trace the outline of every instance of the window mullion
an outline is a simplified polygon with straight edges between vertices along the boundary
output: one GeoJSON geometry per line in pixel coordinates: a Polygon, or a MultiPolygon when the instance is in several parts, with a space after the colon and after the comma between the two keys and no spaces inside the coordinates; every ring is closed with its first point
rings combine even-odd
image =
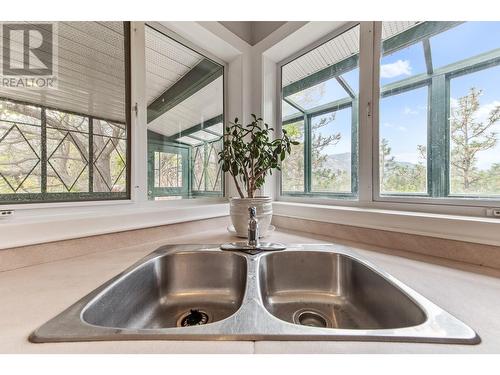
{"type": "Polygon", "coordinates": [[[88,164],[89,192],[93,192],[93,185],[94,169],[94,165],[93,161],[94,161],[93,139],[93,117],[89,117],[88,120],[89,131],[88,144],[88,164]]]}
{"type": "Polygon", "coordinates": [[[43,107],[41,107],[41,191],[42,195],[47,193],[47,136],[46,115],[46,109],[43,107]]]}
{"type": "Polygon", "coordinates": [[[428,181],[429,195],[433,197],[445,197],[447,190],[447,161],[447,103],[446,76],[442,74],[433,77],[431,82],[430,91],[430,110],[428,136],[428,181]]]}
{"type": "Polygon", "coordinates": [[[358,191],[358,130],[358,106],[358,101],[357,97],[353,99],[351,108],[352,112],[351,123],[351,192],[355,195],[358,191]]]}
{"type": "Polygon", "coordinates": [[[311,116],[307,114],[304,114],[304,163],[305,171],[304,175],[305,183],[305,193],[311,192],[312,165],[312,150],[311,146],[312,130],[310,124],[311,116]]]}
{"type": "Polygon", "coordinates": [[[357,165],[358,171],[357,184],[359,201],[365,204],[372,202],[374,195],[378,194],[377,184],[378,168],[373,171],[374,165],[378,165],[378,147],[374,147],[374,142],[378,142],[377,122],[379,85],[378,68],[380,45],[381,29],[381,23],[373,22],[360,22],[360,48],[359,71],[359,86],[367,89],[359,90],[356,114],[357,112],[358,122],[357,142],[353,140],[353,144],[357,143],[357,155],[353,153],[353,157],[357,157],[357,165]],[[373,164],[373,160],[377,160],[377,164],[373,164]]]}

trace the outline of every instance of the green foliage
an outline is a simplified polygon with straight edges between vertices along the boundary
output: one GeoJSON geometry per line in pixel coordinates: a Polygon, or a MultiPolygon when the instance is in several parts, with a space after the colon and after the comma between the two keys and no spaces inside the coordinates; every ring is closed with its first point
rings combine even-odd
{"type": "Polygon", "coordinates": [[[282,187],[283,191],[303,191],[304,187],[304,145],[303,141],[304,137],[304,128],[302,120],[297,122],[291,123],[283,126],[291,140],[297,143],[291,147],[291,152],[289,156],[282,164],[282,187]]]}
{"type": "Polygon", "coordinates": [[[450,120],[451,154],[451,191],[455,193],[475,193],[481,191],[488,193],[497,193],[498,195],[499,190],[494,190],[484,189],[487,185],[485,182],[496,176],[500,178],[495,165],[491,167],[490,172],[480,171],[477,167],[478,152],[488,150],[494,148],[498,142],[497,135],[491,128],[500,120],[500,106],[497,106],[491,110],[486,121],[479,122],[477,118],[477,113],[480,108],[479,98],[483,91],[471,88],[468,95],[458,99],[458,104],[452,111],[450,120]]]}
{"type": "Polygon", "coordinates": [[[270,136],[274,129],[270,128],[268,124],[263,122],[263,119],[252,114],[253,121],[249,124],[245,126],[239,123],[237,117],[225,130],[223,149],[218,154],[219,158],[218,162],[222,165],[222,171],[230,173],[234,180],[240,197],[245,197],[239,183],[242,182],[249,198],[254,197],[255,191],[260,188],[264,184],[267,173],[272,174],[273,169],[281,170],[280,163],[284,161],[287,155],[291,154],[291,147],[299,142],[292,141],[284,129],[282,137],[272,140],[270,136]]]}
{"type": "MultiPolygon", "coordinates": [[[[349,171],[342,169],[335,169],[328,165],[328,159],[329,155],[324,152],[325,148],[338,144],[341,139],[341,133],[334,133],[328,136],[322,134],[321,129],[327,126],[335,120],[335,113],[332,113],[311,124],[311,165],[312,169],[311,173],[313,190],[319,192],[338,192],[351,190],[351,177],[349,171]]],[[[291,139],[297,142],[297,145],[292,146],[292,151],[290,156],[283,164],[283,191],[291,192],[295,191],[299,192],[304,191],[304,126],[302,120],[284,126],[291,139]]]]}
{"type": "MultiPolygon", "coordinates": [[[[450,139],[451,143],[450,162],[450,194],[500,194],[500,163],[495,163],[487,170],[480,170],[477,165],[479,152],[494,148],[498,142],[497,133],[492,130],[492,126],[500,120],[500,106],[496,106],[489,113],[486,121],[478,121],[477,114],[480,108],[479,98],[482,92],[472,87],[468,94],[458,99],[458,105],[451,110],[450,125],[450,139]]],[[[426,160],[427,156],[426,147],[418,145],[417,151],[419,155],[419,160],[417,164],[399,162],[391,154],[391,148],[387,139],[382,139],[379,152],[381,184],[381,191],[385,193],[419,193],[426,192],[427,178],[426,160]]]]}
{"type": "Polygon", "coordinates": [[[419,154],[419,159],[417,164],[405,163],[398,162],[391,154],[391,148],[387,139],[383,138],[380,143],[379,150],[379,158],[381,185],[381,191],[385,193],[425,193],[427,190],[426,147],[422,145],[417,145],[417,150],[419,154]]]}

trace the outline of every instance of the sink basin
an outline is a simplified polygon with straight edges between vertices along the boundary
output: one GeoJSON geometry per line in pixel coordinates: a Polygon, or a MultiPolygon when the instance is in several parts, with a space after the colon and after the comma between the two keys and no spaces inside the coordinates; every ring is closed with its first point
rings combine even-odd
{"type": "Polygon", "coordinates": [[[263,257],[260,266],[259,274],[261,295],[265,308],[276,317],[287,322],[308,326],[316,327],[350,329],[393,329],[420,325],[425,322],[426,316],[422,309],[404,293],[386,279],[361,263],[348,256],[336,253],[311,251],[306,254],[298,251],[269,254],[263,257]]]}
{"type": "Polygon", "coordinates": [[[481,340],[471,328],[376,266],[361,258],[350,248],[332,244],[310,245],[295,244],[280,252],[252,254],[222,251],[218,245],[170,245],[161,247],[87,295],[33,332],[29,338],[31,342],[47,342],[121,340],[330,340],[421,342],[467,344],[477,344],[481,340]]]}
{"type": "Polygon", "coordinates": [[[98,326],[134,329],[146,329],[180,327],[189,324],[191,310],[200,312],[200,322],[207,324],[222,320],[235,313],[241,305],[245,289],[247,270],[245,257],[232,253],[197,251],[175,253],[152,259],[132,271],[98,296],[83,310],[82,319],[87,323],[98,326]]]}

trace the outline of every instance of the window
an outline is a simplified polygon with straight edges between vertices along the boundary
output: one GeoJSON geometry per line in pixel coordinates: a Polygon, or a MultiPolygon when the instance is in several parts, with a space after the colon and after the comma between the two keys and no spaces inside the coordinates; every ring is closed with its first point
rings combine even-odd
{"type": "Polygon", "coordinates": [[[165,187],[169,188],[176,187],[182,187],[183,180],[182,177],[182,158],[178,153],[156,152],[154,154],[154,186],[157,188],[165,187]]]}
{"type": "Polygon", "coordinates": [[[381,196],[416,196],[436,198],[500,198],[500,89],[498,82],[500,75],[500,22],[382,22],[382,52],[380,71],[379,160],[380,165],[379,178],[381,196]]]}
{"type": "Polygon", "coordinates": [[[218,163],[218,153],[222,146],[224,110],[224,71],[223,66],[211,60],[171,38],[161,31],[151,26],[146,26],[146,79],[148,130],[148,197],[151,201],[178,198],[215,197],[223,196],[223,174],[218,163]]]}
{"type": "Polygon", "coordinates": [[[198,195],[205,195],[214,192],[222,191],[221,183],[222,179],[221,175],[222,171],[218,163],[218,152],[222,151],[222,140],[218,140],[217,142],[206,142],[194,148],[193,153],[193,194],[198,195]]]}
{"type": "Polygon", "coordinates": [[[308,196],[326,196],[344,198],[355,198],[357,194],[357,163],[358,106],[359,78],[358,59],[360,26],[356,25],[343,33],[312,50],[282,66],[281,71],[282,97],[282,126],[294,140],[298,141],[299,145],[293,146],[291,154],[283,163],[281,177],[281,189],[283,195],[308,196]]]}
{"type": "Polygon", "coordinates": [[[336,199],[338,204],[359,204],[345,201],[359,198],[359,202],[376,202],[375,206],[384,207],[384,202],[444,204],[473,207],[469,209],[461,208],[459,212],[479,212],[478,207],[491,207],[490,201],[500,199],[500,47],[500,22],[437,22],[397,21],[349,23],[325,43],[318,43],[298,56],[285,60],[281,65],[281,126],[298,144],[292,147],[290,156],[282,163],[280,193],[284,200],[319,197],[336,199]],[[362,118],[358,112],[360,83],[365,89],[366,101],[361,108],[362,118]],[[358,166],[358,140],[360,133],[366,148],[358,166]],[[360,33],[367,50],[359,62],[360,33]],[[370,46],[380,46],[380,59],[371,59],[372,55],[379,56],[370,46]],[[377,83],[380,96],[374,99],[371,94],[377,83]]]}
{"type": "Polygon", "coordinates": [[[57,85],[42,88],[29,86],[21,87],[0,86],[0,203],[23,203],[115,199],[126,199],[130,196],[128,163],[130,150],[129,143],[129,99],[128,76],[129,52],[128,23],[116,22],[56,22],[51,24],[55,36],[45,53],[51,50],[56,52],[57,58],[54,62],[55,81],[57,85]]]}

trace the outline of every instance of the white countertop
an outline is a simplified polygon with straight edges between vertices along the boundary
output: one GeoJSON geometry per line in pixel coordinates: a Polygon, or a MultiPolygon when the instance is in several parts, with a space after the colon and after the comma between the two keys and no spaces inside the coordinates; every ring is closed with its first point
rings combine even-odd
{"type": "MultiPolygon", "coordinates": [[[[120,341],[34,344],[28,342],[27,337],[35,329],[71,305],[85,295],[161,245],[167,242],[163,241],[109,251],[102,251],[70,258],[8,271],[0,272],[0,353],[500,353],[500,279],[476,273],[372,251],[365,245],[355,245],[355,251],[411,287],[473,328],[481,337],[482,343],[476,346],[439,344],[332,341],[328,342],[258,341],[120,341]]],[[[192,235],[172,238],[167,243],[221,243],[233,239],[223,229],[197,233],[192,235]]],[[[297,235],[281,231],[272,234],[269,239],[291,243],[306,243],[333,242],[325,237],[301,233],[297,235]]]]}

